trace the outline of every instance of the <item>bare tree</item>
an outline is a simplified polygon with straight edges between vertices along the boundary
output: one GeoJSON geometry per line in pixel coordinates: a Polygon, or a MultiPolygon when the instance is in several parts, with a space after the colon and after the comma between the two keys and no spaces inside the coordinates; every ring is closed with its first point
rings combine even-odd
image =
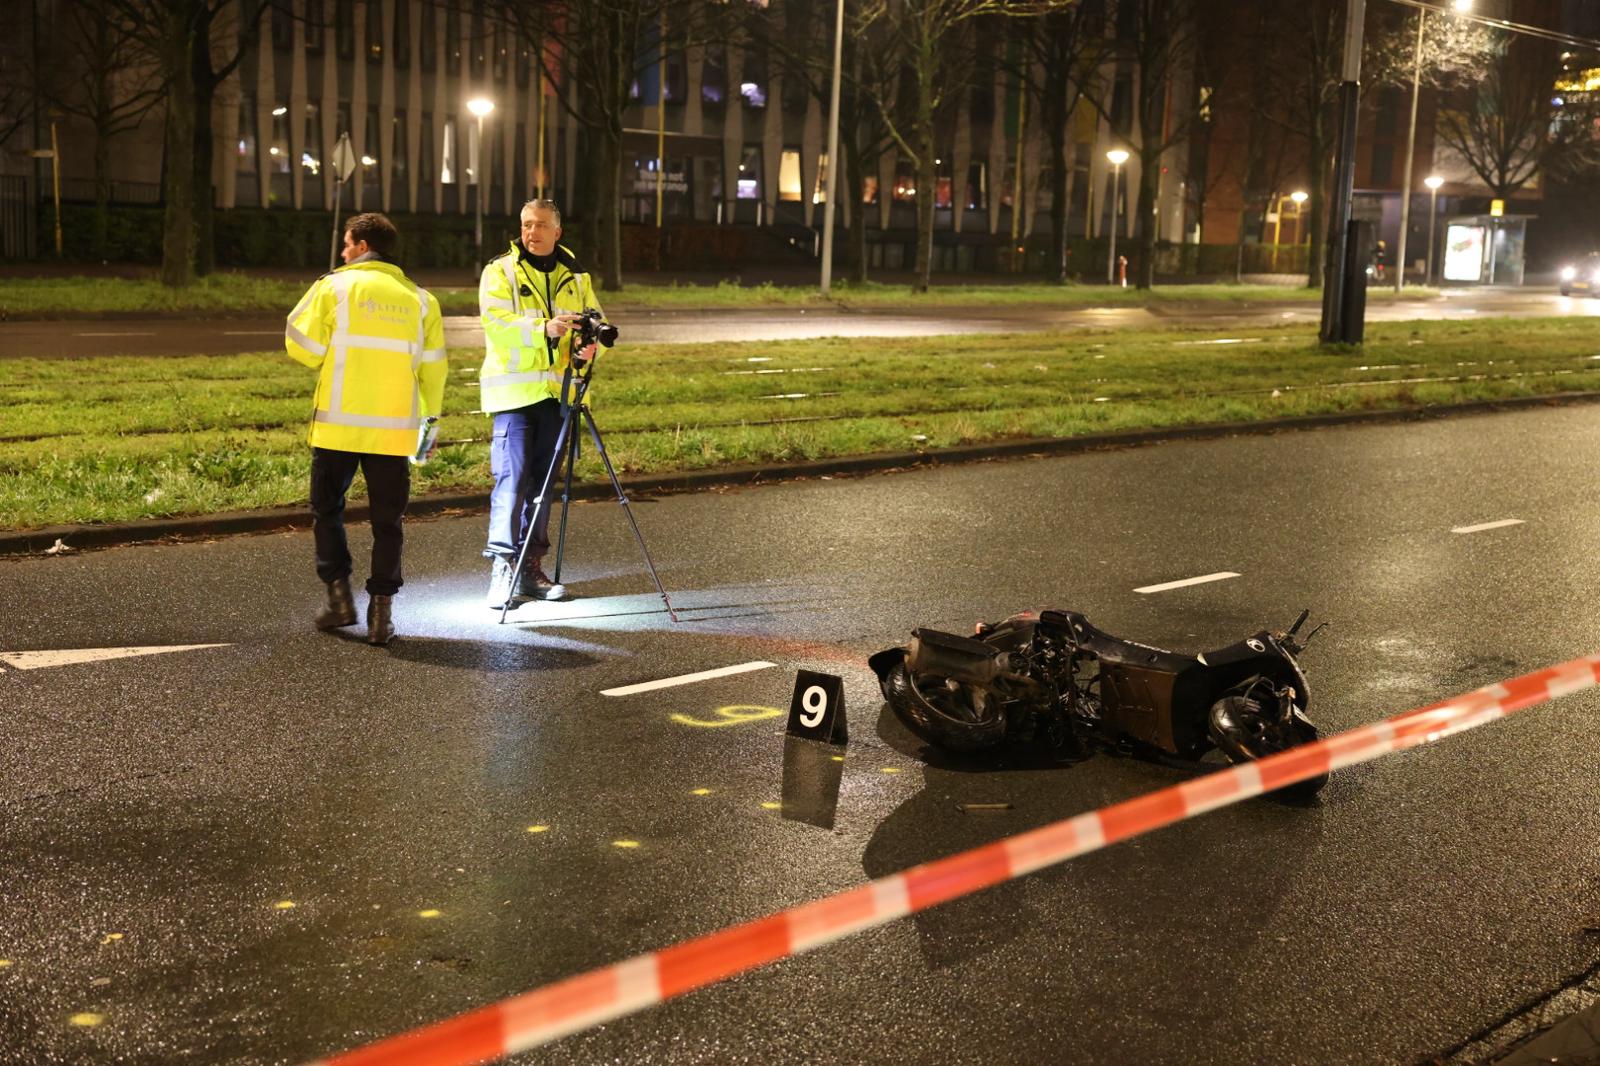
{"type": "Polygon", "coordinates": [[[595,217],[600,274],[605,289],[616,292],[623,287],[621,232],[622,146],[624,113],[631,104],[634,81],[664,63],[665,55],[727,33],[740,34],[739,17],[759,17],[760,11],[743,12],[719,3],[675,0],[508,0],[495,11],[512,34],[526,42],[534,51],[563,108],[596,139],[593,173],[596,183],[595,217]],[[660,33],[665,18],[666,37],[660,33]]]}
{"type": "Polygon", "coordinates": [[[1442,107],[1436,126],[1436,137],[1462,159],[1498,199],[1508,197],[1539,176],[1577,170],[1600,161],[1600,143],[1595,134],[1596,120],[1600,118],[1600,101],[1588,92],[1557,96],[1551,91],[1562,71],[1555,43],[1519,37],[1505,41],[1469,85],[1455,92],[1452,106],[1442,107]]]}
{"type": "Polygon", "coordinates": [[[884,28],[887,51],[877,62],[897,65],[904,75],[894,94],[876,97],[892,139],[912,165],[916,176],[917,232],[913,291],[926,291],[930,282],[939,130],[962,91],[970,88],[967,77],[973,68],[971,60],[974,20],[985,15],[1028,17],[1065,9],[1075,0],[863,0],[862,17],[884,28]]]}
{"type": "MultiPolygon", "coordinates": [[[[850,207],[847,222],[846,259],[852,281],[866,283],[869,269],[866,253],[866,178],[876,173],[879,160],[893,145],[876,100],[891,96],[899,74],[893,64],[871,61],[883,48],[883,29],[874,12],[847,5],[842,46],[839,119],[839,161],[828,160],[828,166],[840,166],[835,194],[850,207]]],[[[820,15],[833,12],[831,0],[775,0],[769,8],[769,19],[751,26],[762,34],[761,44],[781,60],[786,78],[800,78],[826,114],[830,105],[834,19],[820,15]]]]}
{"type": "Polygon", "coordinates": [[[1052,199],[1052,272],[1059,283],[1068,279],[1068,224],[1073,166],[1073,118],[1085,96],[1098,93],[1102,66],[1100,54],[1105,42],[1102,34],[1095,34],[1084,5],[1080,3],[1064,10],[1053,11],[1036,20],[1020,24],[1031,60],[1027,65],[1031,92],[1037,103],[1049,151],[1052,199]]]}
{"type": "Polygon", "coordinates": [[[1324,216],[1335,128],[1334,105],[1338,94],[1346,4],[1341,0],[1251,0],[1240,5],[1241,39],[1260,71],[1259,91],[1253,95],[1260,115],[1284,137],[1303,146],[1308,195],[1307,211],[1310,242],[1307,271],[1307,286],[1320,287],[1323,279],[1324,216]]]}
{"type": "Polygon", "coordinates": [[[86,120],[93,129],[93,176],[95,191],[93,234],[96,247],[102,246],[107,236],[111,187],[111,152],[113,137],[134,129],[161,98],[165,87],[156,61],[144,51],[120,13],[84,0],[70,0],[64,7],[62,29],[46,68],[35,73],[49,103],[63,112],[86,120]]]}
{"type": "Polygon", "coordinates": [[[190,286],[196,278],[197,227],[204,227],[204,263],[211,264],[210,218],[212,209],[211,106],[216,89],[258,39],[263,8],[261,0],[185,0],[99,0],[107,13],[118,19],[155,63],[165,87],[164,198],[161,280],[170,287],[190,286]],[[220,65],[214,53],[222,54],[220,65]]]}

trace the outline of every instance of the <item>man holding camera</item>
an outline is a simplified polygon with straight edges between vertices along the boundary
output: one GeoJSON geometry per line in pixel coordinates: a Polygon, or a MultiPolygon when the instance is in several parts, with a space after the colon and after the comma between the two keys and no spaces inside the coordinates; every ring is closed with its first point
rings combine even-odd
{"type": "MultiPolygon", "coordinates": [[[[562,600],[567,591],[544,572],[541,561],[548,548],[549,492],[538,498],[546,473],[550,471],[562,419],[562,383],[572,362],[573,326],[584,309],[599,307],[588,274],[581,271],[572,252],[560,243],[560,211],[552,200],[534,199],[522,207],[520,240],[484,267],[480,283],[480,309],[487,350],[479,378],[483,410],[493,416],[491,463],[493,479],[486,557],[492,562],[488,606],[495,610],[536,599],[562,600]],[[524,537],[531,541],[521,573],[512,573],[524,537]]],[[[596,347],[592,342],[577,353],[579,361],[593,358],[596,347]]]]}
{"type": "Polygon", "coordinates": [[[409,458],[417,452],[422,421],[441,412],[447,371],[442,317],[437,299],[411,282],[393,260],[400,236],[391,221],[380,213],[355,214],[346,224],[342,254],[345,265],[317,280],[287,318],[285,347],[290,358],[319,371],[308,438],[312,448],[310,486],[317,573],[327,586],[327,604],[314,620],[319,629],[328,630],[354,624],[357,618],[349,582],[352,566],[343,521],[346,494],[359,467],[368,490],[373,541],[367,620],[369,644],[384,645],[393,639],[392,598],[401,586],[402,522],[409,495],[409,458]]]}

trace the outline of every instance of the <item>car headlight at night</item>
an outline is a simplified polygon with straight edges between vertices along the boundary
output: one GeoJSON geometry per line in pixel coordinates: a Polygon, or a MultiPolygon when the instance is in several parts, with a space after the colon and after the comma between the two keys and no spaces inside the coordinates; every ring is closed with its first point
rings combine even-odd
{"type": "Polygon", "coordinates": [[[1565,281],[1569,281],[1574,279],[1576,275],[1576,270],[1572,267],[1563,267],[1560,273],[1561,280],[1565,281]]]}

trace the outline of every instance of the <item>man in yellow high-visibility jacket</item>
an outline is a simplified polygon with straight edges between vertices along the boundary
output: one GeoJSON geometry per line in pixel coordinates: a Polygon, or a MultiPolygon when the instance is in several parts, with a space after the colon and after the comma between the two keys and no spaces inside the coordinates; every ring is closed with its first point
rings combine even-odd
{"type": "MultiPolygon", "coordinates": [[[[550,470],[562,416],[560,397],[564,373],[571,363],[572,325],[581,311],[600,308],[587,273],[581,271],[571,251],[560,244],[560,211],[552,200],[532,200],[522,208],[520,239],[483,269],[480,285],[480,308],[487,352],[479,377],[483,411],[493,416],[491,467],[493,478],[486,557],[493,560],[488,605],[495,610],[535,599],[558,600],[567,597],[564,586],[554,583],[542,569],[542,558],[549,548],[547,529],[550,500],[538,498],[546,473],[550,470]],[[531,540],[521,574],[511,572],[524,537],[531,540]]],[[[580,351],[579,358],[593,358],[593,344],[580,351]]]]}
{"type": "Polygon", "coordinates": [[[367,621],[369,643],[383,645],[393,639],[392,597],[402,587],[402,520],[409,497],[409,458],[416,454],[423,419],[440,415],[447,370],[442,319],[437,298],[413,284],[393,261],[400,236],[393,224],[380,213],[354,215],[346,224],[342,256],[346,265],[318,279],[289,315],[286,330],[287,355],[319,372],[308,439],[312,449],[310,492],[318,575],[327,586],[327,603],[314,622],[322,630],[352,625],[357,619],[349,582],[352,566],[343,521],[346,494],[359,466],[367,484],[373,540],[367,621]]]}

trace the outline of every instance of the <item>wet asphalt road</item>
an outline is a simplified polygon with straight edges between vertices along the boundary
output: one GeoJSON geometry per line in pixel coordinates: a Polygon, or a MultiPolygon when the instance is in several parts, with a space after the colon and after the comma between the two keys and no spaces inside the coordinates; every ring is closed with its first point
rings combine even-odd
{"type": "MultiPolygon", "coordinates": [[[[702,343],[796,339],[830,336],[859,337],[923,336],[956,333],[995,333],[1058,329],[1265,326],[1289,323],[1314,324],[1320,319],[1319,305],[1315,301],[1289,300],[1245,303],[1223,301],[1159,304],[1152,307],[986,307],[937,309],[911,314],[898,310],[792,309],[681,311],[614,311],[626,343],[702,343]]],[[[253,319],[142,319],[7,323],[0,330],[0,357],[73,357],[126,354],[226,354],[276,348],[283,342],[281,317],[253,319]]],[[[1561,296],[1552,290],[1454,290],[1427,300],[1370,300],[1366,319],[1371,322],[1428,318],[1600,316],[1600,299],[1561,296]]],[[[449,346],[483,346],[482,333],[475,316],[447,316],[446,336],[449,346]]]]}
{"type": "MultiPolygon", "coordinates": [[[[669,623],[615,505],[577,506],[568,577],[581,600],[521,608],[504,627],[482,605],[481,517],[412,522],[396,644],[385,651],[309,628],[317,589],[305,532],[0,562],[0,1057],[5,1062],[297,1062],[1181,780],[1183,770],[1102,755],[1069,767],[931,761],[882,708],[864,658],[919,625],[957,628],[1043,604],[1078,608],[1108,632],[1189,652],[1221,645],[1308,607],[1333,625],[1306,653],[1314,718],[1330,732],[1600,648],[1595,409],[1579,406],[1416,424],[1253,437],[636,501],[635,510],[684,622],[669,623]],[[785,775],[780,709],[801,666],[842,675],[852,735],[845,760],[785,775]],[[228,646],[75,665],[37,666],[23,651],[207,643],[228,646]],[[601,689],[756,660],[777,666],[710,682],[615,698],[601,689]],[[1149,596],[1134,588],[1222,570],[1240,577],[1149,596]],[[1524,523],[1466,535],[1451,528],[1510,518],[1524,523]],[[956,803],[1011,803],[1009,811],[961,814],[956,803]]],[[[1600,777],[1590,692],[1419,750],[1342,772],[1308,809],[1258,800],[1120,845],[570,1038],[524,1061],[663,1063],[959,1062],[1410,1063],[1446,1051],[1600,960],[1600,777]]]]}

